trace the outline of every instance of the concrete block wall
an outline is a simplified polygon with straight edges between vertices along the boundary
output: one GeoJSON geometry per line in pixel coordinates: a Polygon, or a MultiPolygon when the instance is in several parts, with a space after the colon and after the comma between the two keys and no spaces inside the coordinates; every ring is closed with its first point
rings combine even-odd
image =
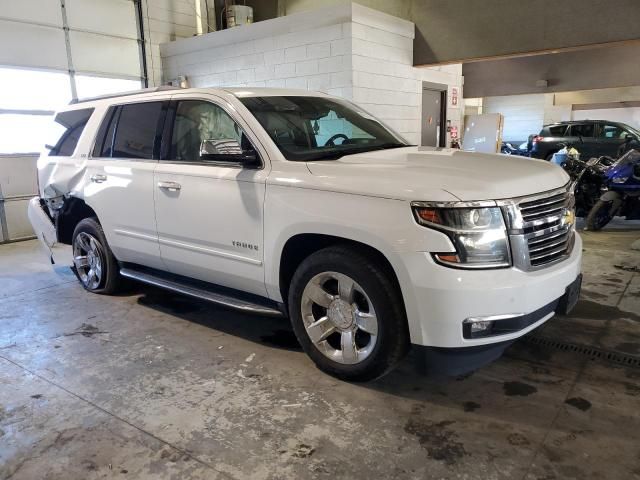
{"type": "MultiPolygon", "coordinates": [[[[204,35],[193,40],[206,40],[202,48],[196,44],[196,49],[175,55],[163,55],[163,70],[167,80],[183,75],[187,76],[190,87],[220,87],[225,86],[248,87],[296,88],[322,91],[348,97],[349,93],[343,89],[351,86],[351,65],[349,51],[349,23],[339,23],[319,27],[267,36],[254,39],[244,34],[259,24],[204,35]],[[233,36],[232,44],[215,42],[215,36],[233,36]]],[[[167,46],[165,53],[171,51],[167,46]]]]}
{"type": "Polygon", "coordinates": [[[418,68],[412,66],[414,27],[412,23],[356,4],[347,4],[304,12],[162,45],[161,52],[165,82],[185,74],[193,87],[258,87],[297,88],[321,91],[355,101],[388,124],[411,142],[419,145],[422,82],[426,81],[458,88],[459,106],[449,106],[447,114],[453,125],[460,127],[462,118],[462,78],[460,65],[438,67],[418,68]]]}
{"type": "Polygon", "coordinates": [[[454,65],[418,68],[413,66],[413,49],[414,23],[353,3],[353,14],[351,26],[353,83],[352,88],[352,97],[355,102],[361,105],[401,134],[412,143],[420,145],[422,82],[442,84],[448,87],[448,98],[447,119],[460,130],[463,115],[462,106],[462,65],[454,65]],[[451,100],[451,90],[454,86],[458,89],[458,105],[453,106],[451,100]]]}

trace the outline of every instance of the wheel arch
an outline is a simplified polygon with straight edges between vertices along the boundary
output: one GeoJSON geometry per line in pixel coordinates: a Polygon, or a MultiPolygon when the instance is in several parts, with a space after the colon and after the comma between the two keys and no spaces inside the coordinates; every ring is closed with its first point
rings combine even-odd
{"type": "Polygon", "coordinates": [[[353,247],[366,256],[370,258],[383,268],[396,288],[403,303],[402,308],[407,312],[405,293],[402,288],[398,273],[391,260],[379,248],[348,237],[317,233],[298,233],[288,238],[280,251],[280,256],[275,265],[277,269],[278,290],[285,305],[288,297],[288,289],[294,273],[302,261],[310,255],[326,247],[337,245],[344,245],[353,247]]]}
{"type": "Polygon", "coordinates": [[[81,220],[92,217],[97,217],[96,212],[81,198],[71,196],[65,199],[60,213],[57,215],[55,223],[58,242],[65,244],[71,245],[73,233],[76,227],[81,220]]]}

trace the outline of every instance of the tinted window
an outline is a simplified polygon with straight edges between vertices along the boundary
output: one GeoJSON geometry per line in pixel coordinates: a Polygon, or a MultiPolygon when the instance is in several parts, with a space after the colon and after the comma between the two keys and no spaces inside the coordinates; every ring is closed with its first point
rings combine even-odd
{"type": "Polygon", "coordinates": [[[549,127],[549,131],[551,136],[557,137],[561,137],[564,136],[566,131],[567,127],[566,125],[559,125],[557,126],[553,126],[549,127]]]}
{"type": "Polygon", "coordinates": [[[191,100],[179,102],[177,106],[170,151],[167,159],[185,161],[200,161],[200,150],[202,142],[206,140],[233,140],[239,143],[244,143],[243,148],[247,150],[247,141],[242,139],[243,135],[241,130],[227,113],[221,108],[214,104],[204,101],[191,100]]]}
{"type": "Polygon", "coordinates": [[[57,113],[54,121],[64,127],[64,131],[55,145],[51,150],[49,156],[71,156],[75,150],[80,137],[94,109],[90,108],[57,113]]]}
{"type": "Polygon", "coordinates": [[[156,138],[156,132],[163,106],[163,102],[145,102],[147,103],[129,104],[121,106],[117,118],[115,135],[113,143],[112,157],[121,158],[128,158],[149,159],[153,158],[154,146],[156,138]]]}
{"type": "Polygon", "coordinates": [[[599,137],[603,138],[612,139],[623,139],[628,134],[620,126],[614,125],[603,124],[600,133],[599,137]]]}
{"type": "Polygon", "coordinates": [[[594,137],[594,124],[579,124],[575,125],[570,125],[570,136],[594,137]]]}

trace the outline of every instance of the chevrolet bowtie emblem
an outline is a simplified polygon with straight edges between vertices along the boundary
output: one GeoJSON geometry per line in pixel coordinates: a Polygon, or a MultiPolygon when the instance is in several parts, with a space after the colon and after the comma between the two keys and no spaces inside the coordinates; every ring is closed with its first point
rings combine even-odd
{"type": "Polygon", "coordinates": [[[563,214],[562,219],[562,224],[565,225],[573,225],[575,222],[575,214],[573,210],[571,209],[566,209],[563,214]]]}

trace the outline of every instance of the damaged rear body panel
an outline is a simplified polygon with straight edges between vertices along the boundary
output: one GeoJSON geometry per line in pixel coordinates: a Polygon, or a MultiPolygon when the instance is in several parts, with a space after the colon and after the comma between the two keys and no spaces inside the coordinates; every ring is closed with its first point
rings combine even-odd
{"type": "MultiPolygon", "coordinates": [[[[115,124],[123,131],[139,131],[141,136],[155,131],[157,123],[146,118],[131,118],[126,105],[139,103],[139,96],[131,95],[121,99],[117,104],[107,98],[78,103],[67,107],[56,114],[55,125],[59,132],[54,144],[42,152],[37,162],[40,197],[34,199],[29,208],[29,215],[35,231],[53,262],[72,265],[70,248],[75,227],[84,218],[94,217],[98,219],[112,251],[120,261],[147,264],[155,268],[165,268],[160,256],[155,220],[154,203],[154,173],[157,163],[157,154],[135,141],[118,142],[115,124]],[[61,256],[60,251],[68,252],[61,256]]],[[[150,111],[164,113],[168,100],[164,93],[161,100],[156,100],[156,95],[145,94],[145,105],[150,111]]]]}
{"type": "Polygon", "coordinates": [[[57,264],[72,265],[71,240],[68,230],[63,227],[70,224],[68,216],[71,212],[71,206],[76,202],[84,202],[84,191],[83,186],[87,167],[86,158],[79,162],[69,157],[62,160],[58,157],[53,157],[43,154],[38,161],[38,169],[40,196],[32,199],[28,208],[28,216],[36,234],[41,242],[52,262],[57,264]]]}
{"type": "Polygon", "coordinates": [[[28,207],[28,215],[35,232],[52,263],[72,265],[71,240],[73,222],[71,216],[78,213],[79,205],[86,207],[84,200],[88,165],[87,161],[89,146],[93,139],[83,133],[94,129],[85,127],[99,124],[104,110],[98,106],[88,106],[80,104],[68,107],[63,111],[58,113],[55,118],[55,127],[58,131],[55,145],[49,145],[41,153],[37,163],[39,195],[31,200],[28,207]]]}

